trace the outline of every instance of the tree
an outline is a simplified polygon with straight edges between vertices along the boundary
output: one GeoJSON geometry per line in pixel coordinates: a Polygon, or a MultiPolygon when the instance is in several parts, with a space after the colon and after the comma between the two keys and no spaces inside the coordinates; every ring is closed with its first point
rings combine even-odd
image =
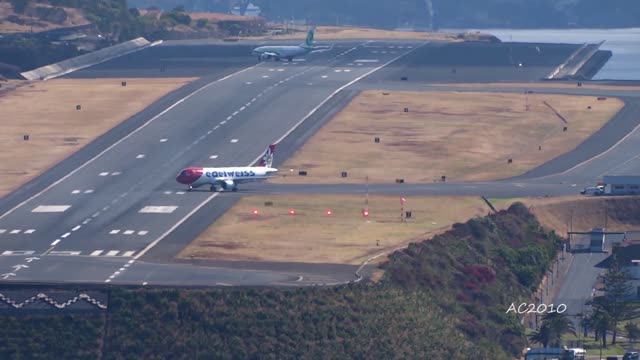
{"type": "Polygon", "coordinates": [[[640,328],[637,323],[633,322],[630,322],[625,325],[625,329],[627,333],[628,338],[632,343],[639,338],[640,338],[640,328]]]}
{"type": "Polygon", "coordinates": [[[14,10],[14,12],[21,14],[23,14],[27,7],[28,7],[30,0],[11,0],[14,10]]]}
{"type": "Polygon", "coordinates": [[[543,318],[543,324],[548,324],[551,330],[552,339],[551,343],[554,345],[559,346],[561,345],[561,338],[563,334],[568,333],[576,335],[576,331],[574,325],[564,313],[553,312],[545,314],[543,318]]]}
{"type": "Polygon", "coordinates": [[[612,344],[616,344],[617,326],[619,322],[633,317],[634,312],[628,297],[632,287],[628,284],[629,277],[626,271],[620,267],[614,254],[610,265],[602,278],[604,287],[604,296],[594,299],[593,303],[594,307],[600,308],[609,315],[613,332],[612,339],[612,344]]]}
{"type": "Polygon", "coordinates": [[[591,325],[591,328],[595,330],[596,341],[601,337],[602,339],[602,347],[605,348],[607,347],[606,340],[607,331],[610,329],[612,321],[608,313],[603,310],[603,309],[595,307],[594,310],[590,316],[589,321],[591,325]]]}
{"type": "Polygon", "coordinates": [[[554,337],[553,330],[551,326],[548,322],[543,322],[540,328],[529,335],[529,341],[540,344],[546,348],[549,344],[549,343],[553,341],[554,337]]]}

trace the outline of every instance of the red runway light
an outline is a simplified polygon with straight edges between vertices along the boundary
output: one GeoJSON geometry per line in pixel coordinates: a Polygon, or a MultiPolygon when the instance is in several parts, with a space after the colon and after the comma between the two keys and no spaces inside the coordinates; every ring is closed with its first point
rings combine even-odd
{"type": "Polygon", "coordinates": [[[331,215],[332,213],[332,211],[331,210],[327,210],[326,213],[327,215],[331,215]]]}
{"type": "Polygon", "coordinates": [[[258,214],[258,210],[255,210],[255,209],[251,212],[255,215],[256,214],[258,214]]]}
{"type": "Polygon", "coordinates": [[[295,213],[294,209],[290,209],[289,212],[289,214],[294,215],[295,213]]]}
{"type": "Polygon", "coordinates": [[[365,216],[365,217],[369,215],[369,211],[368,210],[364,210],[363,212],[363,216],[365,216]]]}

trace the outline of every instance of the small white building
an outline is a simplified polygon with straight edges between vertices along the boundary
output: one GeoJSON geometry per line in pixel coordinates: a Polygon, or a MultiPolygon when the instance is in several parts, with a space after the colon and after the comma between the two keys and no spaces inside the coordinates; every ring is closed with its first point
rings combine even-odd
{"type": "Polygon", "coordinates": [[[616,194],[620,195],[627,194],[640,194],[640,176],[628,175],[604,175],[603,178],[603,182],[605,185],[605,192],[609,194],[616,194]]]}

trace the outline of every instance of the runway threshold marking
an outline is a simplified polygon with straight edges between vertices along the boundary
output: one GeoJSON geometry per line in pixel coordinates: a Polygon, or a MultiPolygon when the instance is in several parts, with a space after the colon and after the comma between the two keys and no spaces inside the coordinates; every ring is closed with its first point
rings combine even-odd
{"type": "Polygon", "coordinates": [[[171,213],[177,209],[177,206],[146,206],[139,210],[140,213],[171,213]]]}
{"type": "Polygon", "coordinates": [[[35,253],[35,251],[5,251],[0,255],[5,256],[16,256],[31,255],[35,253]]]}
{"type": "Polygon", "coordinates": [[[72,206],[69,205],[39,205],[30,212],[41,213],[62,212],[66,211],[68,209],[72,206]]]}
{"type": "Polygon", "coordinates": [[[260,64],[256,64],[206,84],[184,97],[174,103],[120,139],[72,171],[34,195],[25,200],[0,216],[1,219],[12,213],[16,210],[60,183],[73,175],[77,172],[93,162],[100,157],[153,122],[186,100],[200,92],[215,84],[223,81],[244,72],[256,67],[260,64]]]}

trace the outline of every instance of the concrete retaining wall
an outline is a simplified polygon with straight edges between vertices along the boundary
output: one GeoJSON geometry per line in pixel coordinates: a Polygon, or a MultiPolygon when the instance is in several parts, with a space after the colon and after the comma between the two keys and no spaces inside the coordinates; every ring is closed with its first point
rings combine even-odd
{"type": "Polygon", "coordinates": [[[153,44],[141,37],[136,39],[125,42],[89,53],[85,54],[53,64],[44,66],[33,70],[21,73],[24,78],[28,80],[46,80],[61,76],[77,70],[81,69],[101,63],[126,54],[140,50],[153,44]]]}

